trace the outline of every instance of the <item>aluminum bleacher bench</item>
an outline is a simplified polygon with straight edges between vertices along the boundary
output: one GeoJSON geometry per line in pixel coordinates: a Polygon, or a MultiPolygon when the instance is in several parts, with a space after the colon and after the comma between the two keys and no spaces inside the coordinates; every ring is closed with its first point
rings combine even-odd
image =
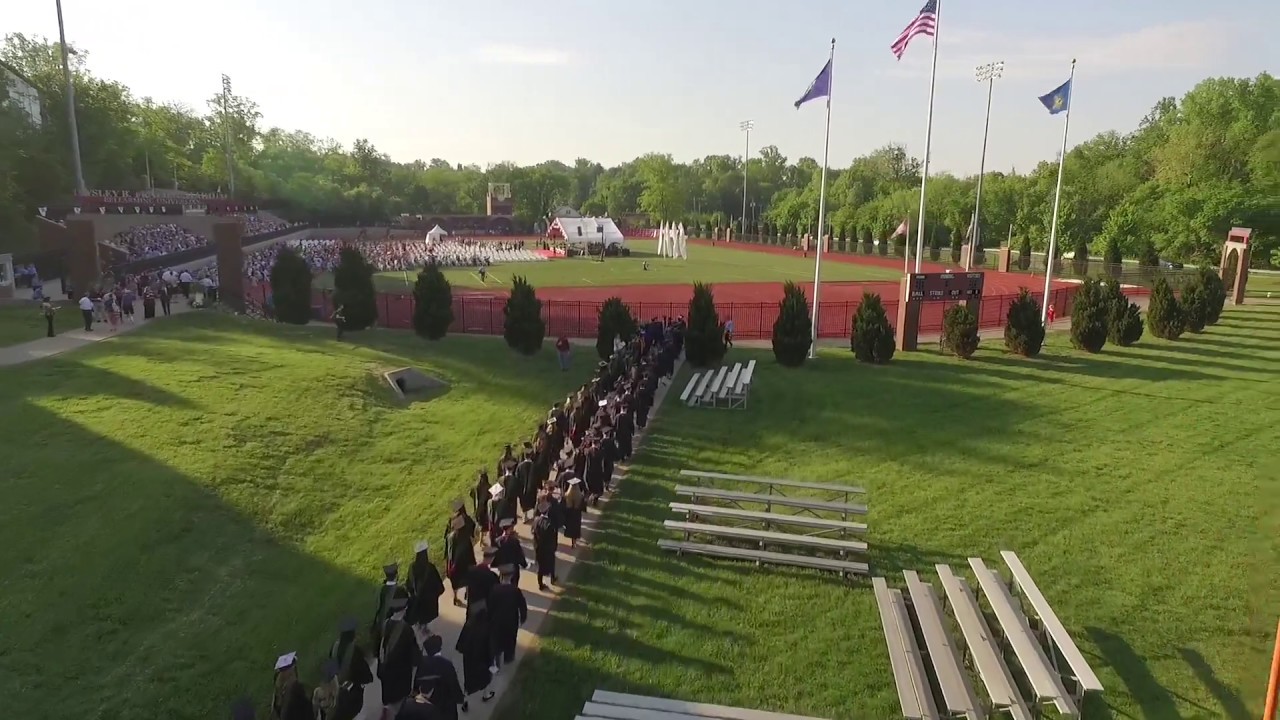
{"type": "Polygon", "coordinates": [[[978,699],[964,667],[962,656],[957,650],[947,632],[941,605],[931,585],[921,580],[916,572],[908,570],[904,574],[912,607],[925,642],[928,658],[938,681],[947,711],[953,716],[973,720],[984,720],[988,713],[978,699]]]}
{"type": "Polygon", "coordinates": [[[727,393],[726,399],[728,408],[745,408],[749,395],[756,361],[751,359],[738,376],[733,388],[727,393]]]}
{"type": "Polygon", "coordinates": [[[759,530],[748,528],[668,520],[664,522],[664,528],[685,534],[686,539],[695,534],[758,542],[762,547],[769,545],[787,545],[838,552],[842,555],[849,552],[862,553],[867,552],[867,543],[860,541],[852,541],[808,535],[799,535],[759,530]]]}
{"type": "Polygon", "coordinates": [[[719,506],[700,505],[688,503],[673,502],[669,504],[671,510],[683,513],[690,519],[705,517],[758,523],[766,529],[775,526],[808,528],[817,532],[864,533],[868,530],[866,524],[821,518],[809,515],[779,514],[719,506]]]}
{"type": "Polygon", "coordinates": [[[690,496],[696,501],[700,498],[718,499],[736,503],[748,502],[764,504],[768,510],[775,506],[792,507],[810,511],[827,511],[841,514],[842,519],[850,515],[864,515],[868,512],[865,505],[815,500],[814,499],[752,493],[691,486],[678,485],[675,489],[676,494],[690,496]]]}
{"type": "Polygon", "coordinates": [[[694,406],[698,404],[712,378],[712,371],[707,371],[701,374],[701,378],[693,392],[689,397],[687,403],[688,406],[694,406]]]}
{"type": "MultiPolygon", "coordinates": [[[[717,720],[821,720],[821,719],[790,714],[770,712],[751,709],[682,701],[596,690],[587,706],[597,711],[610,712],[609,707],[633,708],[658,713],[646,717],[662,720],[670,720],[674,717],[713,718],[717,720]]],[[[582,715],[588,715],[584,708],[582,715]]]]}
{"type": "Polygon", "coordinates": [[[717,399],[718,407],[722,402],[727,408],[728,404],[728,398],[731,393],[736,387],[737,379],[743,371],[743,367],[741,363],[735,363],[726,375],[724,381],[721,386],[717,399]]]}
{"type": "Polygon", "coordinates": [[[701,373],[694,373],[689,380],[686,386],[680,396],[680,401],[687,403],[690,397],[693,393],[693,390],[698,383],[701,377],[701,373]]]}
{"type": "Polygon", "coordinates": [[[657,545],[662,549],[676,552],[680,554],[687,553],[715,557],[750,561],[763,564],[785,565],[838,572],[845,575],[851,574],[866,575],[869,571],[869,567],[866,563],[739,548],[706,544],[660,539],[657,545]]]}
{"type": "Polygon", "coordinates": [[[723,366],[717,370],[708,372],[714,376],[712,382],[707,386],[706,391],[698,403],[701,405],[715,407],[719,392],[721,388],[728,369],[727,367],[723,366]]]}
{"type": "Polygon", "coordinates": [[[917,645],[915,633],[910,621],[905,603],[899,590],[890,588],[883,577],[872,578],[873,588],[888,650],[896,688],[904,718],[911,720],[940,720],[925,670],[922,653],[917,645]]]}
{"type": "Polygon", "coordinates": [[[865,489],[853,486],[846,486],[824,483],[732,474],[691,470],[686,469],[679,472],[681,476],[715,480],[725,480],[778,487],[815,490],[846,494],[865,494],[865,489]]]}

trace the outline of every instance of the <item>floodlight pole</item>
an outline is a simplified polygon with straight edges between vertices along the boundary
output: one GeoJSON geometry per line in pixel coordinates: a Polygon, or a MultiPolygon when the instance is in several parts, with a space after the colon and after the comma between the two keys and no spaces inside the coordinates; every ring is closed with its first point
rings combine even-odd
{"type": "Polygon", "coordinates": [[[750,131],[754,128],[754,123],[751,119],[740,122],[740,130],[744,131],[745,135],[745,140],[743,162],[743,173],[744,177],[743,184],[742,217],[740,233],[746,234],[746,215],[748,184],[747,183],[747,171],[749,160],[749,141],[750,131]]]}
{"type": "Polygon", "coordinates": [[[226,146],[226,156],[229,185],[229,193],[231,197],[235,197],[235,179],[233,163],[232,138],[228,104],[231,96],[231,81],[228,75],[222,74],[222,91],[221,102],[223,115],[222,119],[224,130],[224,139],[226,146]]]}
{"type": "Polygon", "coordinates": [[[969,251],[964,259],[964,265],[966,272],[970,269],[971,261],[980,233],[980,214],[983,183],[985,172],[985,157],[988,143],[990,114],[992,102],[994,79],[1001,77],[1004,66],[1004,61],[997,61],[978,66],[976,70],[976,78],[978,82],[986,82],[988,86],[988,91],[980,167],[977,185],[975,207],[969,241],[969,251]]]}
{"type": "Polygon", "coordinates": [[[77,121],[74,84],[69,65],[69,51],[66,40],[61,0],[55,0],[59,32],[62,68],[66,87],[67,110],[71,144],[73,167],[77,195],[84,196],[88,194],[86,184],[84,180],[77,121]]]}

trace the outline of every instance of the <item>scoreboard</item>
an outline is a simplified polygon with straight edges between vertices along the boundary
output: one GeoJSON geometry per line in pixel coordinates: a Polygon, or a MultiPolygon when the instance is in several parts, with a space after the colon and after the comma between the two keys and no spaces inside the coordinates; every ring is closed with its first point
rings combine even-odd
{"type": "Polygon", "coordinates": [[[909,299],[923,301],[967,300],[981,297],[984,283],[984,272],[962,272],[960,273],[915,273],[910,275],[909,292],[909,299]]]}

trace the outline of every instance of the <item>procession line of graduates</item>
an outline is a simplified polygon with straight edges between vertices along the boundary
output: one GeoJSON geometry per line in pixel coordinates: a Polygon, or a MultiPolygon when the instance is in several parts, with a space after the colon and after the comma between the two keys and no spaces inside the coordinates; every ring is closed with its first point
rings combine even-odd
{"type": "MultiPolygon", "coordinates": [[[[441,654],[444,640],[429,627],[439,616],[439,599],[446,593],[442,575],[430,559],[428,541],[418,542],[406,582],[400,584],[398,564],[386,565],[369,634],[373,654],[357,639],[358,620],[344,619],[324,667],[323,682],[308,695],[298,676],[296,652],[277,659],[271,715],[279,720],[354,720],[363,710],[366,686],[375,678],[368,659],[373,658],[382,691],[382,720],[455,720],[469,708],[469,698],[478,694],[481,702],[492,700],[491,678],[514,659],[519,628],[528,620],[528,603],[519,586],[519,573],[530,565],[515,529],[518,521],[530,525],[539,589],[558,584],[555,555],[562,532],[574,548],[581,537],[583,513],[609,489],[615,463],[632,456],[635,432],[646,427],[660,381],[670,377],[683,347],[684,322],[653,319],[634,340],[618,346],[608,362],[601,362],[594,377],[563,402],[554,404],[531,442],[525,442],[519,457],[508,444],[497,464],[498,481],[491,483],[487,469],[481,469],[471,493],[474,518],[462,500],[454,500],[446,529],[444,553],[454,606],[466,608],[466,619],[454,648],[462,657],[461,682],[454,664],[441,654]],[[476,556],[476,539],[481,539],[480,560],[476,556]]],[[[252,704],[244,699],[234,706],[234,720],[252,720],[252,704]]]]}

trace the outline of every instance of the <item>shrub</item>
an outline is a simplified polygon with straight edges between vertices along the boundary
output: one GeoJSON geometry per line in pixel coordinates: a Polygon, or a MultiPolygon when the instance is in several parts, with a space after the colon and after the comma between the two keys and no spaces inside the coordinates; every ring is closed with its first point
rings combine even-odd
{"type": "Polygon", "coordinates": [[[1139,265],[1143,276],[1149,278],[1153,276],[1160,264],[1160,260],[1158,252],[1154,245],[1150,240],[1146,240],[1143,244],[1139,259],[1139,265]]]}
{"type": "Polygon", "coordinates": [[[873,253],[874,248],[873,235],[872,230],[868,227],[864,227],[861,231],[861,241],[863,253],[869,255],[873,253]]]}
{"type": "Polygon", "coordinates": [[[1209,310],[1209,293],[1198,276],[1183,289],[1180,305],[1181,303],[1185,329],[1197,334],[1203,332],[1208,320],[1209,310]]]}
{"type": "Polygon", "coordinates": [[[1018,296],[1010,305],[1007,314],[1004,332],[1004,340],[1006,348],[1013,353],[1026,357],[1036,357],[1042,349],[1045,337],[1045,328],[1040,318],[1041,308],[1027,288],[1022,287],[1018,296]]]}
{"type": "Polygon", "coordinates": [[[1090,278],[1085,280],[1078,290],[1072,303],[1070,332],[1072,345],[1078,349],[1091,353],[1100,352],[1106,343],[1108,332],[1108,303],[1100,280],[1090,278]]]}
{"type": "Polygon", "coordinates": [[[880,241],[877,247],[878,254],[882,256],[887,256],[889,247],[891,241],[888,239],[880,241]]]}
{"type": "Polygon", "coordinates": [[[597,353],[602,360],[607,360],[612,356],[615,337],[627,342],[635,337],[639,329],[638,324],[630,309],[621,298],[615,296],[607,299],[600,308],[598,319],[598,332],[596,344],[597,353]]]}
{"type": "Polygon", "coordinates": [[[1140,340],[1144,331],[1140,308],[1126,297],[1117,281],[1112,279],[1105,282],[1103,292],[1107,308],[1107,341],[1122,347],[1128,347],[1140,340]]]}
{"type": "Polygon", "coordinates": [[[944,228],[944,235],[950,232],[951,238],[950,242],[951,252],[951,258],[953,263],[958,263],[961,261],[963,246],[963,238],[961,232],[952,232],[944,228]]]}
{"type": "Polygon", "coordinates": [[[510,347],[524,355],[532,355],[540,350],[546,333],[545,323],[541,315],[541,302],[537,297],[534,289],[523,276],[514,276],[511,293],[504,307],[504,338],[510,347]]]}
{"type": "Polygon", "coordinates": [[[1075,240],[1073,250],[1072,269],[1074,274],[1078,277],[1084,277],[1088,274],[1089,266],[1089,250],[1087,242],[1082,236],[1075,240]]]}
{"type": "Polygon", "coordinates": [[[811,319],[805,295],[801,287],[788,280],[784,285],[784,293],[779,305],[779,315],[773,326],[772,345],[775,357],[782,366],[797,367],[803,364],[807,358],[811,345],[811,319]]]}
{"type": "Polygon", "coordinates": [[[307,263],[293,248],[286,245],[279,252],[270,272],[270,283],[276,318],[285,323],[304,325],[311,319],[311,303],[312,273],[307,263]]]}
{"type": "Polygon", "coordinates": [[[893,325],[890,324],[879,294],[867,292],[863,294],[862,300],[854,314],[852,325],[851,348],[856,358],[862,362],[877,364],[886,364],[892,359],[896,345],[893,325]]]}
{"type": "Polygon", "coordinates": [[[1019,247],[1019,256],[1017,265],[1020,270],[1025,271],[1029,270],[1031,266],[1032,254],[1032,250],[1031,243],[1028,237],[1022,237],[1019,247]]]}
{"type": "Polygon", "coordinates": [[[356,247],[348,245],[341,248],[339,252],[339,261],[334,273],[335,303],[344,306],[344,329],[356,331],[368,328],[376,322],[378,316],[375,290],[373,282],[373,267],[356,247]]]}
{"type": "Polygon", "coordinates": [[[720,321],[715,307],[712,286],[701,283],[695,283],[692,297],[689,304],[688,325],[685,335],[685,346],[686,358],[694,367],[703,368],[710,367],[719,363],[727,352],[724,337],[724,328],[720,321]]]}
{"type": "Polygon", "coordinates": [[[949,308],[944,312],[942,342],[944,347],[958,357],[964,359],[969,359],[976,351],[980,341],[977,316],[964,304],[958,304],[949,308]]]}
{"type": "Polygon", "coordinates": [[[413,291],[414,301],[413,326],[417,334],[429,340],[438,340],[445,336],[454,319],[452,291],[451,286],[436,263],[426,265],[418,274],[413,291]]]}
{"type": "Polygon", "coordinates": [[[1108,274],[1113,278],[1119,278],[1123,268],[1123,257],[1119,245],[1118,239],[1112,238],[1107,244],[1105,254],[1105,260],[1108,274]]]}
{"type": "Polygon", "coordinates": [[[1168,340],[1176,340],[1185,330],[1185,320],[1182,308],[1178,300],[1174,295],[1165,277],[1158,277],[1153,286],[1148,305],[1147,324],[1152,334],[1156,337],[1168,340]]]}
{"type": "Polygon", "coordinates": [[[1224,282],[1218,274],[1208,267],[1201,267],[1199,271],[1199,277],[1201,284],[1205,287],[1207,298],[1207,312],[1206,321],[1208,325],[1214,325],[1219,321],[1227,298],[1224,282]]]}

